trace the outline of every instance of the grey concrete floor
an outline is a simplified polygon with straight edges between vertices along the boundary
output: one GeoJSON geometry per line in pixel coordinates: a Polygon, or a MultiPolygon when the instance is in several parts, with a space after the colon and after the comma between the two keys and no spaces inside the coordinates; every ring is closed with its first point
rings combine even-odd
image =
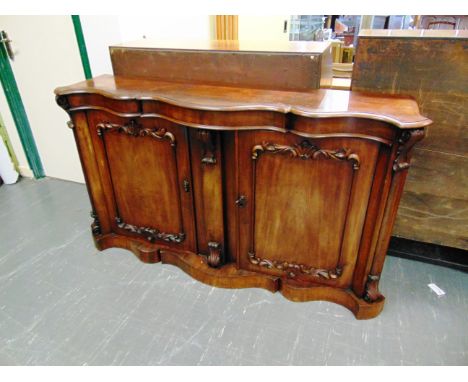
{"type": "Polygon", "coordinates": [[[213,288],[195,281],[179,269],[169,265],[142,263],[128,251],[113,248],[99,253],[94,247],[90,233],[89,202],[84,185],[52,179],[22,180],[17,184],[0,188],[0,364],[9,365],[445,365],[468,364],[468,275],[455,270],[393,257],[387,258],[380,289],[387,299],[383,313],[375,319],[358,322],[346,308],[327,302],[293,303],[276,294],[259,289],[232,290],[213,288]],[[432,281],[448,293],[438,298],[427,286],[432,281]]]}

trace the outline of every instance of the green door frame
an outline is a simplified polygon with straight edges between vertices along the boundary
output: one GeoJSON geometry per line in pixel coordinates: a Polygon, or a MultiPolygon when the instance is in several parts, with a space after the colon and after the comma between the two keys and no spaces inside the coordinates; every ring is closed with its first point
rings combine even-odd
{"type": "MultiPolygon", "coordinates": [[[[35,178],[41,178],[45,176],[44,170],[42,164],[27,116],[10,62],[10,60],[6,46],[3,42],[0,42],[0,80],[19,135],[29,165],[33,172],[35,178]]],[[[79,15],[73,15],[71,16],[80,53],[83,69],[86,79],[92,78],[92,76],[85,42],[79,15]]]]}
{"type": "Polygon", "coordinates": [[[33,172],[35,178],[37,179],[45,176],[43,167],[31,129],[27,115],[21,98],[13,71],[11,67],[10,60],[4,43],[0,43],[0,80],[14,121],[29,165],[33,172]]]}
{"type": "Polygon", "coordinates": [[[79,15],[71,15],[74,27],[76,38],[78,45],[81,59],[84,73],[86,79],[91,79],[92,75],[88,56],[87,52],[86,45],[79,15]]]}

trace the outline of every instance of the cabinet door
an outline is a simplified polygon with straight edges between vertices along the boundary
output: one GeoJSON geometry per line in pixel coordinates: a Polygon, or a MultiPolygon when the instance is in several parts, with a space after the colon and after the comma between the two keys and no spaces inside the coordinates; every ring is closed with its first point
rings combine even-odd
{"type": "Polygon", "coordinates": [[[319,283],[342,287],[350,285],[357,255],[379,147],[378,143],[358,139],[342,138],[309,139],[294,135],[274,132],[259,131],[255,132],[239,132],[238,146],[239,170],[238,182],[239,266],[244,269],[281,276],[302,283],[319,283]]]}
{"type": "Polygon", "coordinates": [[[121,234],[136,236],[151,242],[175,246],[186,249],[194,250],[194,221],[190,171],[188,154],[187,133],[185,127],[157,118],[122,118],[103,112],[92,111],[88,115],[90,128],[95,130],[93,141],[110,214],[115,219],[111,223],[114,231],[121,234]]]}

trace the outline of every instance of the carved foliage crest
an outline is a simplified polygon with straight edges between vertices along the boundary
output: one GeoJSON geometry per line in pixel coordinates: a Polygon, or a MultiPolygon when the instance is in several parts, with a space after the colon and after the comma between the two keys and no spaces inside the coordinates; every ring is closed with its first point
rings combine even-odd
{"type": "Polygon", "coordinates": [[[176,142],[175,137],[171,132],[169,132],[164,128],[144,128],[133,120],[129,120],[131,121],[127,124],[123,125],[107,122],[97,124],[97,134],[102,138],[104,131],[110,131],[114,130],[120,133],[122,133],[136,137],[143,137],[147,136],[152,137],[158,139],[165,139],[170,142],[171,146],[175,146],[176,142]]]}
{"type": "Polygon", "coordinates": [[[310,159],[315,160],[320,158],[337,160],[350,161],[352,164],[354,170],[358,170],[360,166],[360,159],[358,155],[347,148],[341,148],[333,150],[322,149],[312,144],[307,140],[303,140],[303,141],[293,146],[283,145],[273,143],[265,142],[259,145],[254,146],[252,150],[252,159],[256,161],[261,153],[282,154],[289,154],[291,157],[306,160],[310,159]]]}
{"type": "Polygon", "coordinates": [[[415,129],[411,130],[406,130],[402,132],[398,140],[398,147],[396,157],[393,164],[393,168],[394,172],[397,172],[408,169],[410,166],[410,151],[414,145],[416,143],[424,137],[425,133],[424,129],[415,129]]]}

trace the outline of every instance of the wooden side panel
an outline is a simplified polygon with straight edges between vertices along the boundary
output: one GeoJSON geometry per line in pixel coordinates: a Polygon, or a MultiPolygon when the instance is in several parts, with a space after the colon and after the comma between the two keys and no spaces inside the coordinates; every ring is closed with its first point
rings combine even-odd
{"type": "Polygon", "coordinates": [[[405,187],[393,234],[410,239],[460,248],[468,250],[468,232],[465,228],[468,217],[465,212],[468,211],[467,175],[468,163],[468,135],[466,131],[468,120],[468,93],[466,83],[468,76],[468,43],[466,38],[399,38],[395,36],[391,38],[373,37],[360,37],[353,74],[352,90],[411,95],[417,100],[422,114],[433,120],[434,124],[429,127],[427,136],[415,150],[414,162],[405,187]]]}
{"type": "Polygon", "coordinates": [[[149,49],[117,47],[111,47],[111,56],[114,75],[119,76],[139,77],[150,79],[219,85],[285,90],[305,90],[316,89],[320,87],[321,71],[321,63],[320,54],[303,54],[252,52],[202,51],[149,49]]]}
{"type": "Polygon", "coordinates": [[[378,245],[379,235],[384,214],[386,202],[391,184],[392,168],[393,163],[392,158],[395,158],[396,149],[384,146],[381,146],[374,174],[372,187],[363,230],[356,267],[355,269],[353,283],[353,291],[359,296],[363,296],[375,253],[376,246],[378,245]]]}
{"type": "Polygon", "coordinates": [[[414,151],[411,168],[407,178],[394,229],[394,235],[401,236],[424,242],[430,236],[430,242],[441,245],[447,245],[447,241],[450,240],[450,246],[460,248],[468,248],[468,236],[467,232],[468,222],[468,157],[435,151],[417,148],[414,151]]]}
{"type": "Polygon", "coordinates": [[[105,192],[101,180],[96,160],[96,156],[92,141],[91,132],[88,125],[87,117],[85,112],[80,112],[73,115],[72,125],[80,159],[93,211],[92,214],[95,220],[93,230],[94,234],[105,234],[111,232],[111,218],[105,202],[105,192]]]}
{"type": "Polygon", "coordinates": [[[352,91],[370,91],[380,93],[410,95],[416,99],[423,115],[431,119],[434,123],[428,129],[427,137],[417,146],[422,148],[467,156],[468,152],[468,136],[465,130],[468,120],[468,92],[466,82],[468,75],[468,39],[394,38],[360,38],[353,71],[352,84],[352,91]]]}

